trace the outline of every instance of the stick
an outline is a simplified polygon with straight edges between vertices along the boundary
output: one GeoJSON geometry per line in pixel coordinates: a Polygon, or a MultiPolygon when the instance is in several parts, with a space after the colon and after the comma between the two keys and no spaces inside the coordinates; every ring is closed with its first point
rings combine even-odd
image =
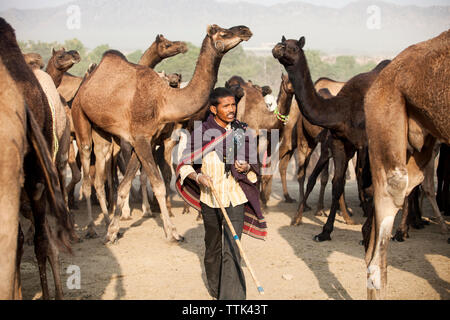
{"type": "Polygon", "coordinates": [[[248,260],[242,247],[238,236],[237,235],[235,230],[227,214],[225,209],[222,204],[216,192],[216,191],[212,185],[210,185],[210,187],[212,191],[214,196],[219,204],[219,205],[227,223],[232,233],[234,239],[246,264],[248,268],[257,287],[258,292],[262,295],[264,294],[264,290],[257,279],[255,274],[248,260]]]}

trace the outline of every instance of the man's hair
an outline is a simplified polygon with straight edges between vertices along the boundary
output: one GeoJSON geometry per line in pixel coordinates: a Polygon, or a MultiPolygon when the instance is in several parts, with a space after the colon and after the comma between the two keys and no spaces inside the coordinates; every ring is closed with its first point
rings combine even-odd
{"type": "Polygon", "coordinates": [[[219,99],[225,97],[230,97],[228,96],[234,97],[236,97],[235,96],[232,91],[224,87],[216,87],[210,94],[209,99],[210,105],[217,106],[219,103],[219,99]]]}

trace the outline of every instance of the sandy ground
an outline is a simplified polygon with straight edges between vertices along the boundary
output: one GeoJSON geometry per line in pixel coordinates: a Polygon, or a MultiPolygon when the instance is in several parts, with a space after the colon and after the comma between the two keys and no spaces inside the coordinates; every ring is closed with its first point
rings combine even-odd
{"type": "MultiPolygon", "coordinates": [[[[196,221],[197,213],[192,209],[190,214],[182,215],[182,200],[174,194],[173,203],[174,223],[179,233],[185,237],[185,241],[178,244],[168,243],[165,238],[159,213],[155,218],[143,218],[139,203],[132,206],[132,221],[121,221],[122,237],[116,245],[104,245],[101,238],[106,232],[98,206],[94,206],[97,230],[101,237],[84,241],[73,245],[74,256],[62,254],[61,259],[65,299],[150,299],[165,300],[178,299],[211,300],[205,285],[206,278],[203,265],[204,243],[204,229],[201,221],[196,221]],[[80,288],[69,289],[73,273],[72,265],[79,266],[80,288]]],[[[248,268],[244,266],[247,285],[247,299],[290,300],[310,299],[319,300],[353,300],[366,299],[366,277],[363,247],[358,243],[362,239],[361,228],[365,220],[360,209],[354,181],[347,181],[346,196],[349,206],[353,209],[356,225],[346,225],[338,215],[331,241],[316,243],[311,238],[320,232],[327,217],[315,217],[312,210],[304,214],[303,225],[294,227],[289,224],[296,211],[297,203],[289,204],[282,202],[281,182],[276,174],[266,219],[268,224],[268,237],[265,242],[243,235],[242,244],[250,262],[265,292],[264,296],[259,295],[248,268]]],[[[447,242],[449,235],[440,234],[438,226],[432,219],[431,205],[425,199],[424,218],[430,220],[430,225],[421,230],[410,229],[410,239],[403,243],[391,242],[389,246],[388,289],[388,299],[421,299],[429,300],[450,299],[450,246],[447,242]]],[[[41,290],[37,268],[32,247],[26,246],[21,268],[23,295],[24,299],[41,299],[41,290]]],[[[86,216],[85,202],[81,201],[79,210],[75,210],[77,233],[81,236],[85,235],[86,216]]],[[[290,195],[298,200],[297,182],[289,179],[290,195]]],[[[317,202],[319,186],[317,184],[308,203],[313,207],[317,202]]],[[[331,200],[331,183],[328,183],[324,204],[329,207],[331,200]]],[[[53,293],[50,268],[48,268],[51,292],[53,293]]],[[[398,225],[400,217],[398,213],[394,229],[398,225]]],[[[449,217],[444,217],[449,225],[449,217]]]]}

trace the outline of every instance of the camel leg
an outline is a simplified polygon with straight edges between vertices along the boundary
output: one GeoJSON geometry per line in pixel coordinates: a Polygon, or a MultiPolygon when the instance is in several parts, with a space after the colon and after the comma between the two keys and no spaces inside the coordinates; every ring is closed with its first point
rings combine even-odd
{"type": "Polygon", "coordinates": [[[165,235],[167,240],[171,240],[182,241],[184,238],[178,234],[175,227],[170,218],[166,205],[166,198],[165,200],[166,192],[165,185],[159,172],[153,157],[151,145],[151,141],[149,141],[144,137],[137,137],[134,147],[143,167],[146,172],[151,184],[153,192],[157,200],[161,210],[161,214],[164,226],[165,235]]]}
{"type": "Polygon", "coordinates": [[[281,180],[284,198],[285,198],[285,202],[290,203],[296,202],[295,201],[295,199],[291,198],[288,191],[286,178],[287,168],[293,154],[293,151],[289,151],[284,154],[281,158],[279,162],[279,172],[281,180]]]}
{"type": "MultiPolygon", "coordinates": [[[[332,202],[331,206],[330,213],[324,226],[322,232],[314,237],[314,240],[320,242],[328,240],[332,240],[330,236],[333,230],[336,212],[340,203],[340,199],[344,191],[345,183],[345,176],[347,169],[348,164],[348,160],[344,146],[339,140],[334,140],[334,142],[332,145],[332,150],[335,169],[334,176],[332,182],[332,202]]],[[[345,202],[343,206],[345,209],[345,202]]],[[[351,220],[349,216],[347,218],[351,220]]]]}
{"type": "MultiPolygon", "coordinates": [[[[144,171],[141,166],[141,171],[139,176],[141,185],[142,201],[142,211],[144,216],[147,217],[152,217],[153,215],[152,210],[151,212],[150,205],[147,190],[147,182],[148,180],[146,175],[144,171]]],[[[169,214],[173,215],[170,210],[169,214]]]]}
{"type": "Polygon", "coordinates": [[[96,238],[98,235],[95,229],[92,215],[91,192],[91,179],[90,175],[92,143],[92,129],[90,124],[80,107],[77,99],[75,99],[72,105],[72,116],[75,130],[77,146],[78,147],[82,168],[82,172],[83,176],[82,181],[82,194],[86,200],[88,220],[88,229],[85,238],[96,238]]]}
{"type": "Polygon", "coordinates": [[[21,284],[20,269],[21,261],[23,254],[24,235],[21,228],[19,223],[18,232],[17,244],[16,265],[16,269],[14,283],[14,291],[13,298],[16,300],[22,300],[22,293],[21,284]]]}
{"type": "Polygon", "coordinates": [[[64,298],[63,293],[61,278],[60,262],[59,257],[59,252],[52,238],[52,235],[48,221],[45,221],[44,226],[47,235],[48,241],[48,250],[47,255],[51,267],[54,280],[55,290],[55,300],[61,300],[64,298]]]}
{"type": "Polygon", "coordinates": [[[125,202],[128,203],[129,199],[130,190],[132,182],[140,166],[140,162],[135,152],[133,151],[129,160],[125,174],[119,186],[117,194],[117,204],[115,209],[114,216],[111,221],[109,225],[107,233],[104,240],[104,243],[116,243],[118,239],[118,235],[120,227],[119,222],[122,211],[123,206],[125,202]]]}
{"type": "Polygon", "coordinates": [[[291,225],[297,225],[302,224],[302,217],[306,202],[315,185],[317,178],[322,170],[323,170],[324,166],[328,164],[328,162],[329,158],[327,154],[321,154],[321,156],[318,161],[309,178],[308,177],[307,189],[304,197],[299,205],[296,216],[292,219],[291,225]]]}
{"type": "Polygon", "coordinates": [[[76,160],[76,155],[75,148],[73,144],[73,137],[72,139],[69,146],[69,155],[68,162],[72,175],[71,180],[67,186],[66,188],[68,196],[68,200],[69,208],[75,209],[79,209],[75,202],[75,200],[74,193],[76,184],[81,180],[81,173],[76,160]]]}
{"type": "Polygon", "coordinates": [[[320,175],[320,184],[321,182],[319,196],[318,200],[317,207],[315,214],[317,216],[326,216],[326,214],[324,210],[325,206],[324,205],[324,197],[326,186],[328,182],[329,178],[329,159],[328,159],[326,164],[325,164],[323,169],[320,175]]]}
{"type": "Polygon", "coordinates": [[[105,221],[106,226],[107,228],[110,222],[108,208],[106,201],[105,183],[108,179],[108,185],[112,190],[112,180],[106,176],[111,174],[111,170],[106,170],[107,166],[111,166],[111,157],[113,149],[112,150],[113,146],[111,142],[105,139],[100,133],[95,130],[92,130],[92,136],[94,144],[95,162],[95,172],[94,185],[96,192],[105,221]]]}
{"type": "Polygon", "coordinates": [[[409,206],[410,201],[410,197],[405,197],[400,224],[399,225],[394,236],[393,235],[392,239],[399,242],[402,242],[406,240],[406,238],[409,238],[409,233],[408,235],[409,227],[407,223],[410,209],[409,206]]]}
{"type": "Polygon", "coordinates": [[[422,183],[422,188],[433,209],[434,214],[440,226],[441,233],[444,234],[448,232],[448,229],[445,223],[445,221],[441,213],[437,204],[435,193],[434,184],[434,161],[435,157],[433,156],[425,168],[424,173],[424,180],[422,183]]]}
{"type": "MultiPolygon", "coordinates": [[[[306,175],[306,170],[310,160],[313,150],[315,146],[311,147],[305,143],[299,142],[297,147],[298,163],[297,179],[299,186],[299,197],[302,202],[305,197],[304,188],[304,183],[306,175]]],[[[307,203],[305,199],[304,210],[308,211],[312,209],[307,203]]]]}

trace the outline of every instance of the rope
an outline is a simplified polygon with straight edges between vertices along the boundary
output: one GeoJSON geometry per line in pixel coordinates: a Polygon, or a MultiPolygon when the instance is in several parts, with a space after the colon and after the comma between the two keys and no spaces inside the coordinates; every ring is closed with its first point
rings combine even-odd
{"type": "Polygon", "coordinates": [[[53,145],[54,151],[53,149],[53,154],[52,158],[53,162],[55,162],[56,156],[59,148],[59,144],[56,129],[56,111],[53,104],[52,105],[51,99],[47,99],[49,103],[51,111],[52,119],[53,140],[53,145]]]}
{"type": "Polygon", "coordinates": [[[277,118],[279,120],[284,124],[282,125],[287,125],[287,124],[289,120],[289,115],[284,115],[279,112],[278,107],[278,105],[273,112],[277,118]]]}

